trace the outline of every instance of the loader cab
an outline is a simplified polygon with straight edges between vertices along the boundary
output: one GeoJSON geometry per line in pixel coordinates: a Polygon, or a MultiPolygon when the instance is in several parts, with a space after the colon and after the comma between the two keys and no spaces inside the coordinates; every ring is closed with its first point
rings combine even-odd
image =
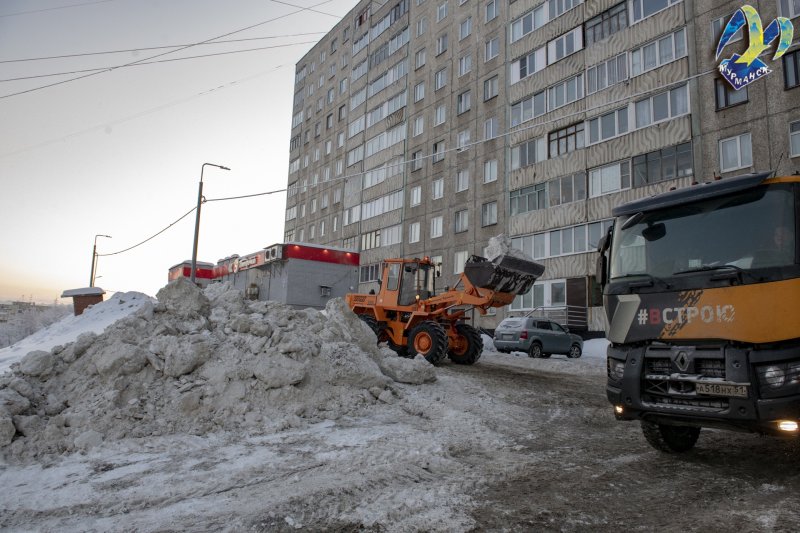
{"type": "Polygon", "coordinates": [[[433,296],[434,268],[430,261],[415,259],[408,261],[386,261],[384,268],[384,277],[382,293],[382,304],[406,307],[415,304],[417,300],[424,300],[433,296]]]}

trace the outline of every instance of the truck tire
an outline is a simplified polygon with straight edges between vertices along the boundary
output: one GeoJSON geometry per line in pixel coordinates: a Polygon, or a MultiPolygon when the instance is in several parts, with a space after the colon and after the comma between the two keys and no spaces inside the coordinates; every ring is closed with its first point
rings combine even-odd
{"type": "Polygon", "coordinates": [[[482,353],[483,347],[483,341],[480,334],[477,329],[467,324],[456,324],[454,328],[457,338],[457,342],[455,346],[451,346],[448,351],[449,358],[455,363],[460,364],[471,365],[478,361],[482,353]]]}
{"type": "Polygon", "coordinates": [[[422,355],[430,363],[435,365],[441,361],[446,354],[448,344],[447,335],[443,327],[435,321],[424,321],[412,329],[408,336],[408,348],[409,354],[412,358],[417,354],[422,355]]]}
{"type": "Polygon", "coordinates": [[[364,323],[368,325],[375,334],[377,338],[377,342],[378,346],[382,342],[387,342],[388,346],[401,357],[408,357],[408,351],[406,347],[396,345],[389,339],[387,334],[382,330],[376,318],[371,315],[365,314],[359,314],[358,316],[364,323]]]}
{"type": "Polygon", "coordinates": [[[697,441],[699,436],[700,431],[699,427],[665,425],[646,421],[641,421],[642,430],[646,440],[651,446],[660,451],[668,453],[683,453],[692,449],[697,441]]]}

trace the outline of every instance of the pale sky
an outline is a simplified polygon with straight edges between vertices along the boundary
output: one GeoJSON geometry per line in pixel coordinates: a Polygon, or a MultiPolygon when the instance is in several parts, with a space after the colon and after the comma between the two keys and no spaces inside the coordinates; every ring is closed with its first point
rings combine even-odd
{"type": "MultiPolygon", "coordinates": [[[[358,2],[352,0],[57,0],[0,0],[0,300],[21,299],[52,303],[64,290],[89,286],[93,242],[97,233],[113,236],[97,238],[98,254],[117,252],[134,245],[160,231],[196,205],[201,166],[205,161],[230,167],[229,172],[206,166],[203,176],[204,194],[208,199],[266,192],[286,188],[295,63],[358,2]],[[59,85],[12,95],[88,74],[77,73],[10,81],[14,78],[120,66],[172,50],[143,48],[200,43],[233,32],[220,40],[271,38],[198,46],[158,57],[155,61],[255,48],[276,47],[264,50],[119,68],[59,85]],[[95,54],[34,61],[29,59],[73,54],[95,54]],[[138,51],[99,55],[94,53],[134,49],[138,51]]],[[[247,199],[203,204],[197,260],[213,262],[235,253],[244,255],[283,240],[285,192],[247,199]]],[[[139,291],[153,296],[166,283],[168,267],[191,258],[195,216],[194,212],[156,238],[131,251],[98,259],[96,284],[108,291],[139,291]]]]}

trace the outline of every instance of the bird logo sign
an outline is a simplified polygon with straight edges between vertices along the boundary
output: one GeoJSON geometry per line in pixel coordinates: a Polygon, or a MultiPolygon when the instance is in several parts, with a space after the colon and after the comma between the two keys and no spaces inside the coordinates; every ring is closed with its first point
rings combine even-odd
{"type": "Polygon", "coordinates": [[[737,31],[747,24],[749,36],[749,46],[742,56],[735,53],[730,58],[724,59],[718,64],[720,73],[734,89],[738,90],[772,72],[759,57],[766,50],[775,39],[779,39],[776,52],[772,60],[776,60],[783,56],[791,44],[793,36],[793,26],[790,20],[784,17],[779,17],[774,20],[764,29],[758,12],[751,5],[744,5],[734,13],[724,30],[718,44],[715,58],[719,60],[723,50],[737,31]]]}

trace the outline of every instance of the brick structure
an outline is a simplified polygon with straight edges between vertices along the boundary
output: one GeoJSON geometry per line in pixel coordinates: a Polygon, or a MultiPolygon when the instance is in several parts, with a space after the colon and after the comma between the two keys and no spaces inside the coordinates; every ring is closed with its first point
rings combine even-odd
{"type": "Polygon", "coordinates": [[[74,315],[77,316],[81,315],[87,307],[102,302],[105,292],[102,288],[96,287],[86,287],[88,288],[83,288],[67,290],[62,293],[61,298],[73,298],[74,315]]]}

